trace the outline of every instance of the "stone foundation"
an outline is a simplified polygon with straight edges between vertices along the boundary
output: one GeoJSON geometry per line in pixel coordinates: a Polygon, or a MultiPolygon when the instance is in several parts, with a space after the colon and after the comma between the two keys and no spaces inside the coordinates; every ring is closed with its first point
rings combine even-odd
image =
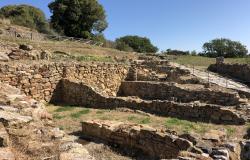
{"type": "Polygon", "coordinates": [[[219,88],[214,89],[206,88],[202,85],[193,85],[181,84],[165,82],[156,82],[136,81],[123,81],[119,89],[118,96],[126,97],[129,96],[136,96],[142,98],[140,99],[153,100],[157,100],[155,99],[164,100],[175,100],[179,102],[185,102],[185,103],[194,101],[198,101],[206,103],[224,105],[235,105],[239,104],[240,97],[239,96],[237,92],[229,91],[231,90],[226,90],[226,91],[219,88]]]}
{"type": "Polygon", "coordinates": [[[153,158],[177,158],[181,150],[182,151],[193,151],[197,150],[190,141],[179,137],[162,132],[158,132],[154,129],[146,126],[137,125],[133,124],[127,124],[119,122],[101,121],[92,121],[88,122],[82,122],[82,132],[83,136],[91,137],[100,139],[106,142],[114,144],[122,145],[122,147],[127,147],[132,149],[136,149],[141,151],[145,154],[153,158]]]}
{"type": "Polygon", "coordinates": [[[128,75],[126,79],[128,81],[174,81],[180,83],[182,83],[181,77],[184,76],[190,75],[190,73],[188,70],[184,70],[174,66],[168,61],[151,61],[137,60],[139,61],[135,61],[131,66],[129,70],[128,75]]]}
{"type": "Polygon", "coordinates": [[[94,91],[94,89],[83,83],[66,79],[63,79],[60,84],[59,88],[62,95],[56,98],[58,100],[53,103],[60,103],[70,105],[74,105],[87,107],[113,109],[123,107],[146,112],[159,115],[166,116],[176,117],[181,119],[185,119],[197,121],[210,122],[214,123],[237,124],[244,124],[246,120],[244,116],[245,113],[237,111],[234,107],[225,107],[217,105],[207,104],[202,104],[197,102],[193,103],[180,103],[164,100],[143,100],[138,98],[128,97],[112,97],[104,96],[94,91]]]}
{"type": "Polygon", "coordinates": [[[250,84],[250,65],[244,64],[230,64],[220,63],[218,64],[213,64],[208,67],[209,70],[213,72],[216,72],[223,75],[227,75],[234,78],[238,79],[246,83],[250,84]]]}

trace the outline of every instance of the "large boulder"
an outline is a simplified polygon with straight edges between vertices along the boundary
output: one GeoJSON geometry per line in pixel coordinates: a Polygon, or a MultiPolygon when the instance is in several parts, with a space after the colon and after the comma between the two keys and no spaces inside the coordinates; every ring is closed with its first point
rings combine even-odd
{"type": "Polygon", "coordinates": [[[19,47],[19,49],[26,50],[24,51],[29,51],[33,50],[33,46],[24,44],[21,44],[19,47]]]}

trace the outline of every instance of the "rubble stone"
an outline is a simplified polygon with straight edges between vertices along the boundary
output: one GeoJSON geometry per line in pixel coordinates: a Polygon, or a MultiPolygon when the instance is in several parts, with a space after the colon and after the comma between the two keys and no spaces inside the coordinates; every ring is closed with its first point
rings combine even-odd
{"type": "Polygon", "coordinates": [[[167,133],[157,132],[156,130],[146,126],[132,124],[128,124],[119,122],[107,121],[87,121],[82,123],[82,132],[83,136],[87,136],[97,138],[105,141],[111,143],[133,148],[138,149],[142,151],[152,157],[157,158],[174,158],[178,157],[179,152],[182,151],[192,150],[193,144],[189,141],[185,139],[180,138],[177,136],[170,135],[167,133]]]}

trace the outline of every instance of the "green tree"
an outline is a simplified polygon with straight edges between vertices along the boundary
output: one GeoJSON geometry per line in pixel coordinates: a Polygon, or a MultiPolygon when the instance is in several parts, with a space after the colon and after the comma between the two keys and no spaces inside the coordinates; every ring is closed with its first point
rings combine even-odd
{"type": "Polygon", "coordinates": [[[133,36],[126,36],[116,39],[116,48],[120,50],[127,51],[133,50],[134,51],[140,53],[156,53],[158,50],[158,48],[153,45],[149,39],[145,37],[133,36]]]}
{"type": "Polygon", "coordinates": [[[177,50],[168,49],[164,52],[163,53],[163,54],[172,55],[188,55],[191,53],[189,51],[185,51],[177,50]]]}
{"type": "Polygon", "coordinates": [[[58,32],[66,35],[69,36],[85,38],[91,38],[94,33],[100,33],[104,31],[107,27],[108,25],[106,21],[106,18],[105,11],[102,5],[99,4],[97,0],[55,0],[55,1],[49,4],[50,11],[52,12],[51,21],[52,27],[58,32]]]}
{"type": "Polygon", "coordinates": [[[247,46],[245,46],[239,42],[228,39],[220,38],[222,39],[215,39],[211,41],[204,44],[203,46],[204,52],[200,55],[211,57],[217,57],[222,56],[226,58],[239,57],[243,57],[247,55],[248,51],[246,47],[247,46]]]}
{"type": "Polygon", "coordinates": [[[26,5],[7,5],[9,6],[5,6],[0,9],[0,17],[10,19],[11,23],[14,24],[27,27],[38,30],[39,32],[46,33],[50,32],[49,25],[43,12],[39,9],[32,6],[26,5]]]}

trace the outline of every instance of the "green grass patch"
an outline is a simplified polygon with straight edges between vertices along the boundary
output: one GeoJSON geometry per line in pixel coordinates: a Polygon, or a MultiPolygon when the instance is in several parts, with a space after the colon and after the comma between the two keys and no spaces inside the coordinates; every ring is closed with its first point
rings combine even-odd
{"type": "Polygon", "coordinates": [[[70,106],[62,106],[64,107],[60,107],[55,110],[55,112],[62,112],[71,111],[75,109],[74,107],[70,106]]]}
{"type": "Polygon", "coordinates": [[[231,127],[226,127],[226,132],[228,137],[229,137],[233,136],[236,132],[236,129],[231,127]]]}
{"type": "Polygon", "coordinates": [[[63,116],[57,113],[55,114],[53,114],[53,118],[55,119],[59,119],[58,120],[66,118],[66,116],[63,116]]]}
{"type": "Polygon", "coordinates": [[[70,117],[73,118],[79,118],[83,115],[90,113],[90,110],[88,109],[84,109],[75,113],[70,114],[70,117]]]}
{"type": "Polygon", "coordinates": [[[136,116],[131,115],[133,116],[128,116],[127,120],[128,119],[130,121],[135,121],[137,119],[136,116]]]}
{"type": "Polygon", "coordinates": [[[169,118],[167,119],[166,119],[165,123],[165,127],[171,129],[179,128],[180,129],[185,133],[187,133],[191,131],[201,132],[205,132],[205,128],[197,123],[184,120],[182,120],[175,118],[169,118]]]}
{"type": "Polygon", "coordinates": [[[147,124],[151,123],[151,121],[149,117],[145,117],[147,118],[143,118],[143,119],[139,121],[139,124],[147,124]]]}
{"type": "Polygon", "coordinates": [[[95,56],[86,55],[82,56],[79,56],[75,57],[76,60],[82,62],[82,61],[85,62],[93,61],[96,62],[94,61],[101,62],[113,62],[113,59],[111,57],[107,56],[95,56]]]}

